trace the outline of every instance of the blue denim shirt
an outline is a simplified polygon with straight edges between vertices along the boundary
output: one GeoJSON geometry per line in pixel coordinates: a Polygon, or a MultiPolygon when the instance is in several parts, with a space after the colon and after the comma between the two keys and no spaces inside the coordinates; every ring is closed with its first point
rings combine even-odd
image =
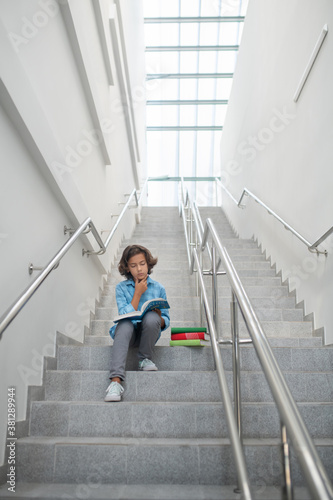
{"type": "MultiPolygon", "coordinates": [[[[118,314],[120,315],[135,311],[131,303],[135,289],[135,284],[133,279],[129,279],[121,282],[116,285],[116,298],[118,309],[118,314]]],[[[142,295],[139,302],[138,309],[140,309],[145,302],[154,298],[163,298],[167,300],[165,288],[159,283],[148,276],[147,283],[148,288],[142,295]]],[[[162,309],[161,314],[165,322],[163,330],[167,329],[170,323],[169,309],[162,309]]],[[[112,338],[114,338],[115,331],[117,324],[116,324],[110,328],[109,332],[112,338]]],[[[140,320],[132,320],[132,322],[135,326],[140,320]]]]}

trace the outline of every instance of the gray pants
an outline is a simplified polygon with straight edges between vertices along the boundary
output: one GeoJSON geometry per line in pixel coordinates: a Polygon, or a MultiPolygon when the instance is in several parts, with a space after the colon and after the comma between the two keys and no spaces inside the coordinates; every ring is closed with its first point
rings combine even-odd
{"type": "Polygon", "coordinates": [[[138,357],[140,361],[146,358],[151,359],[153,348],[160,336],[161,330],[161,321],[159,316],[155,311],[150,311],[144,315],[142,322],[134,326],[130,320],[123,320],[118,323],[115,333],[111,356],[111,362],[109,378],[120,377],[123,381],[125,378],[125,369],[127,356],[129,347],[138,347],[138,357]]]}

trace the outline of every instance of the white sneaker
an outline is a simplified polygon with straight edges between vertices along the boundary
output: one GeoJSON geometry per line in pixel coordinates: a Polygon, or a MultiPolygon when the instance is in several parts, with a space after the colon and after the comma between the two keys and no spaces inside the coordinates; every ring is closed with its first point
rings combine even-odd
{"type": "Polygon", "coordinates": [[[150,360],[148,358],[144,358],[146,359],[139,361],[139,370],[146,371],[157,371],[158,369],[154,363],[150,360]]]}
{"type": "Polygon", "coordinates": [[[104,399],[104,401],[109,402],[116,401],[120,401],[121,399],[122,394],[124,391],[124,387],[123,389],[122,385],[117,382],[113,381],[115,382],[111,382],[106,391],[106,395],[104,399]]]}

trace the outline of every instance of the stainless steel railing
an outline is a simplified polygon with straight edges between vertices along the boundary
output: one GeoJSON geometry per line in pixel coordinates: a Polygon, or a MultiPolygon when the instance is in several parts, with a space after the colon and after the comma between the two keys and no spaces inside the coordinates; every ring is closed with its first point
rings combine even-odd
{"type": "MultiPolygon", "coordinates": [[[[213,318],[211,314],[207,295],[203,279],[202,273],[198,272],[199,281],[205,307],[207,323],[208,322],[214,359],[226,417],[230,440],[236,467],[239,486],[242,493],[242,498],[246,500],[251,500],[252,496],[246,466],[242,444],[237,425],[234,415],[232,403],[229,392],[227,380],[217,339],[217,335],[213,318]]],[[[197,250],[193,248],[191,270],[193,272],[195,263],[199,271],[200,264],[197,250]]]]}
{"type": "MultiPolygon", "coordinates": [[[[194,207],[182,183],[181,214],[187,217],[187,223],[192,217],[196,234],[193,240],[194,231],[192,231],[192,240],[188,237],[187,225],[184,225],[186,243],[192,250],[190,269],[193,274],[195,264],[208,325],[211,332],[211,341],[218,377],[226,412],[234,456],[238,473],[239,487],[244,492],[244,487],[250,496],[250,488],[246,475],[243,470],[243,456],[237,443],[242,443],[241,408],[239,349],[240,344],[250,342],[246,339],[239,339],[237,313],[239,308],[254,346],[280,415],[281,425],[283,472],[284,481],[283,490],[283,499],[292,500],[293,492],[290,465],[288,436],[289,436],[312,495],[313,500],[328,500],[333,498],[333,489],[329,478],[319,457],[313,442],[305,425],[276,360],[269,343],[226,249],[222,245],[211,219],[206,220],[204,231],[202,235],[200,224],[196,223],[199,217],[186,214],[185,201],[188,206],[194,207]],[[232,336],[231,341],[225,341],[216,337],[218,326],[212,317],[203,279],[204,274],[214,274],[213,283],[217,276],[215,261],[217,255],[220,259],[232,289],[231,314],[232,336]],[[224,372],[218,345],[222,343],[229,343],[233,345],[233,363],[235,415],[229,414],[229,402],[225,395],[224,382],[223,378],[224,372]],[[211,253],[211,272],[203,271],[200,256],[205,250],[210,237],[212,246],[211,253]],[[237,429],[239,441],[234,434],[234,423],[237,429]]],[[[213,287],[213,305],[217,300],[217,287],[213,287]]]]}
{"type": "Polygon", "coordinates": [[[100,248],[98,251],[92,251],[82,250],[82,255],[86,254],[91,255],[96,254],[100,255],[106,252],[108,246],[129,206],[134,198],[137,206],[139,206],[146,183],[144,183],[139,200],[137,190],[133,189],[113,228],[105,242],[103,242],[93,222],[90,217],[84,220],[80,226],[75,231],[69,230],[72,234],[68,240],[58,251],[48,264],[43,268],[38,276],[34,280],[20,295],[14,302],[5,312],[0,318],[0,340],[5,330],[45,280],[54,269],[58,267],[59,263],[79,237],[84,233],[91,232],[100,248]]]}
{"type": "Polygon", "coordinates": [[[216,178],[215,181],[218,186],[226,192],[226,193],[236,205],[240,208],[245,208],[245,205],[242,205],[242,202],[245,196],[249,196],[261,206],[264,208],[275,218],[288,230],[292,232],[297,238],[305,244],[310,252],[314,252],[318,254],[322,254],[327,255],[327,250],[318,250],[319,245],[333,233],[333,226],[329,229],[319,238],[313,243],[310,242],[299,233],[276,213],[254,194],[245,187],[238,202],[227,188],[222,183],[219,178],[216,178]]]}
{"type": "MultiPolygon", "coordinates": [[[[183,220],[187,251],[191,273],[193,273],[196,267],[198,282],[201,292],[201,298],[204,305],[206,318],[209,328],[212,349],[220,387],[229,433],[231,445],[237,471],[238,480],[243,499],[250,500],[253,498],[251,493],[242,444],[241,439],[234,415],[233,408],[229,392],[226,376],[218,343],[215,319],[211,313],[207,294],[203,279],[203,274],[201,270],[202,263],[199,258],[196,248],[190,249],[194,243],[191,242],[188,234],[187,223],[191,222],[190,229],[191,238],[193,238],[192,223],[185,212],[185,208],[184,201],[187,205],[190,199],[187,192],[185,195],[183,180],[182,178],[181,185],[180,208],[180,214],[183,220]]],[[[197,230],[200,226],[198,219],[196,219],[197,230]]],[[[196,231],[197,236],[201,239],[200,231],[196,231]]],[[[200,241],[200,248],[202,248],[202,241],[200,241]]],[[[196,241],[195,246],[198,246],[196,241]]]]}

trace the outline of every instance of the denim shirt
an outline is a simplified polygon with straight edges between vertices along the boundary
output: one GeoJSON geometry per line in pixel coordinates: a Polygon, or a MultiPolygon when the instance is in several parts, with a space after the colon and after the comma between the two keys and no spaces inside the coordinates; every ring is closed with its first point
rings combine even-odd
{"type": "MultiPolygon", "coordinates": [[[[118,309],[118,315],[126,314],[135,310],[131,303],[135,289],[135,284],[133,279],[129,279],[121,282],[116,285],[116,298],[118,309]]],[[[138,311],[145,302],[154,298],[163,298],[167,300],[165,288],[159,283],[148,276],[147,281],[147,289],[141,296],[138,307],[138,311]]],[[[170,323],[169,309],[161,309],[161,315],[165,322],[163,330],[167,329],[170,323]]],[[[114,338],[115,331],[117,323],[110,328],[109,332],[112,338],[114,338]]],[[[133,325],[138,325],[136,324],[142,320],[132,320],[133,325]]]]}

